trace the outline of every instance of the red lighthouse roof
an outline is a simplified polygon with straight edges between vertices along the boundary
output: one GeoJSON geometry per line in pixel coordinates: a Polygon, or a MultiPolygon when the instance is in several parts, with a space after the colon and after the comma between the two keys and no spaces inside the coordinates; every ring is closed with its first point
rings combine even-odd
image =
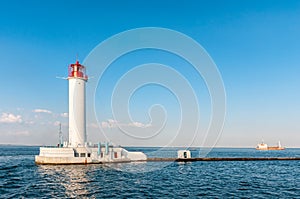
{"type": "Polygon", "coordinates": [[[87,77],[85,70],[85,66],[81,65],[78,60],[77,60],[75,64],[70,64],[68,68],[68,78],[81,78],[85,80],[89,79],[88,78],[88,75],[87,77]]]}

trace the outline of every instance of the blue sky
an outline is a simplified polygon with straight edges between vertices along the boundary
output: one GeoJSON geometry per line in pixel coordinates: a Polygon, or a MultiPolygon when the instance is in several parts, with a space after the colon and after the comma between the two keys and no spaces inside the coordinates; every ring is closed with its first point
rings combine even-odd
{"type": "MultiPolygon", "coordinates": [[[[300,58],[300,1],[155,1],[0,1],[0,53],[2,81],[0,85],[0,123],[1,143],[30,144],[52,144],[57,142],[57,121],[63,122],[63,132],[67,134],[68,90],[67,81],[54,78],[60,76],[67,76],[67,66],[75,60],[77,54],[80,61],[83,61],[90,51],[107,38],[126,30],[143,27],[161,27],[176,30],[191,37],[203,46],[217,65],[224,82],[227,99],[227,115],[223,131],[217,146],[254,146],[263,139],[270,145],[274,145],[279,139],[283,145],[290,147],[300,147],[300,92],[300,58]]],[[[96,108],[102,113],[101,122],[112,120],[109,102],[112,85],[124,72],[138,64],[150,62],[157,62],[171,65],[189,79],[199,98],[204,122],[207,122],[209,113],[209,96],[202,80],[191,70],[183,70],[179,65],[187,63],[163,52],[151,51],[141,51],[122,57],[113,64],[101,83],[104,89],[99,88],[99,101],[96,108]],[[129,67],[121,69],[122,64],[129,67]]],[[[169,111],[170,129],[166,129],[166,135],[171,135],[172,128],[179,120],[179,111],[176,100],[165,89],[149,86],[136,93],[130,105],[134,121],[141,125],[146,125],[149,121],[147,110],[151,104],[160,103],[169,111]]],[[[95,126],[95,121],[88,121],[89,134],[92,141],[104,138],[95,126]]],[[[157,141],[145,145],[164,145],[163,141],[157,141]]],[[[113,134],[117,132],[117,128],[108,128],[109,133],[113,134]]],[[[146,128],[139,129],[137,124],[135,131],[147,131],[146,128]]],[[[116,143],[119,144],[138,145],[138,143],[128,143],[116,143]]],[[[179,141],[176,145],[183,145],[179,141]]]]}

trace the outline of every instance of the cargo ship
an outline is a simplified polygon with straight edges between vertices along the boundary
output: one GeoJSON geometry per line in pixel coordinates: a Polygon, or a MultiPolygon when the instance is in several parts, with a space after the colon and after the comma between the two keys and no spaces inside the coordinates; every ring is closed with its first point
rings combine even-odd
{"type": "Polygon", "coordinates": [[[261,143],[257,145],[256,150],[284,150],[285,148],[281,146],[281,145],[280,141],[279,141],[277,146],[269,146],[265,143],[262,141],[261,143]]]}

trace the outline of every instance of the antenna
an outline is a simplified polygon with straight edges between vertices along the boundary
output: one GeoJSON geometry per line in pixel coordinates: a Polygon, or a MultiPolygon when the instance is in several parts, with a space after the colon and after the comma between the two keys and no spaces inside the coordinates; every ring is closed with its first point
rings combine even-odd
{"type": "Polygon", "coordinates": [[[61,128],[61,123],[59,123],[59,147],[62,147],[63,141],[63,136],[61,128]]]}

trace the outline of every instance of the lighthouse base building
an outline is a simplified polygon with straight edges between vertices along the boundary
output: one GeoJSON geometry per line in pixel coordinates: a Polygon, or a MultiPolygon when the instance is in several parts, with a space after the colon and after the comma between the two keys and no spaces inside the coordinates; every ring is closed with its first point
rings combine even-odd
{"type": "Polygon", "coordinates": [[[147,157],[144,153],[140,152],[130,152],[123,148],[110,145],[108,143],[102,144],[104,145],[99,144],[99,147],[92,146],[80,147],[68,147],[70,146],[62,147],[40,147],[40,151],[39,155],[35,156],[35,162],[38,164],[89,164],[94,163],[92,164],[100,163],[98,164],[105,163],[116,163],[138,161],[146,161],[147,157]]]}
{"type": "Polygon", "coordinates": [[[87,143],[86,128],[85,93],[85,85],[88,79],[88,78],[85,72],[85,67],[77,61],[75,64],[70,64],[68,77],[69,85],[69,141],[61,142],[55,147],[40,147],[40,151],[39,155],[35,156],[35,162],[38,164],[78,164],[101,163],[110,163],[114,162],[118,163],[122,162],[141,161],[147,160],[147,156],[141,152],[130,152],[123,148],[122,147],[114,146],[106,142],[94,144],[87,143]]]}

